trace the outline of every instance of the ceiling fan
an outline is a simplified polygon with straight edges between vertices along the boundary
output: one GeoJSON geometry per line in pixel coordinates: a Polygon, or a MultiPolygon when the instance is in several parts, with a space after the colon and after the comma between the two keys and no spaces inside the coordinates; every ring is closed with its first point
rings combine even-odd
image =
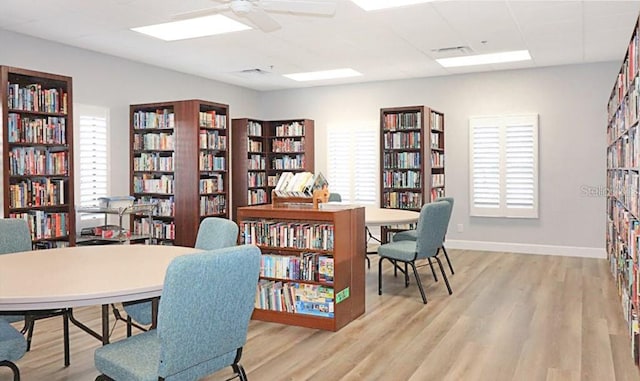
{"type": "Polygon", "coordinates": [[[323,16],[329,16],[335,13],[336,4],[335,0],[212,0],[221,4],[214,7],[180,14],[175,17],[177,19],[185,19],[205,16],[224,12],[231,11],[236,15],[247,19],[258,28],[265,32],[269,32],[274,31],[280,28],[280,24],[266,12],[301,14],[323,16]]]}

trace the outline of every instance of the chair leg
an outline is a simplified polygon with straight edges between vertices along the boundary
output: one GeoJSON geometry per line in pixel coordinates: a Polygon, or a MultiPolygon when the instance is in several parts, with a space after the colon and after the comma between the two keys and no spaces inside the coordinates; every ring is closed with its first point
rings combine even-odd
{"type": "Polygon", "coordinates": [[[416,267],[414,262],[410,262],[410,264],[413,269],[417,284],[423,300],[423,304],[427,304],[427,300],[421,281],[416,267]]]}
{"type": "Polygon", "coordinates": [[[232,367],[238,378],[242,381],[248,381],[246,373],[242,365],[238,363],[239,364],[232,364],[232,367]]]}
{"type": "MultiPolygon", "coordinates": [[[[382,295],[382,262],[384,258],[385,257],[379,257],[378,270],[378,295],[382,295]]],[[[394,268],[395,270],[395,265],[394,268]]]]}
{"type": "Polygon", "coordinates": [[[69,331],[69,310],[63,310],[63,333],[64,355],[64,364],[67,368],[70,364],[70,354],[69,331]]]}
{"type": "Polygon", "coordinates": [[[430,257],[428,257],[428,262],[432,272],[434,279],[435,282],[438,282],[438,279],[430,257]]]}
{"type": "Polygon", "coordinates": [[[132,335],[132,328],[133,324],[132,319],[130,316],[127,316],[126,321],[126,333],[127,337],[131,337],[132,335]]]}
{"type": "Polygon", "coordinates": [[[25,315],[25,327],[27,330],[27,351],[30,351],[32,338],[35,324],[35,318],[29,315],[25,315]]]}
{"type": "Polygon", "coordinates": [[[107,376],[103,374],[101,374],[96,377],[95,381],[114,381],[114,380],[107,376]]]}
{"type": "Polygon", "coordinates": [[[368,253],[365,253],[365,257],[367,264],[367,268],[370,269],[370,258],[368,257],[368,253]]]}
{"type": "Polygon", "coordinates": [[[6,360],[2,360],[4,361],[0,361],[0,366],[5,366],[11,369],[13,373],[13,380],[16,381],[20,381],[20,373],[18,368],[13,362],[6,360]]]}
{"type": "Polygon", "coordinates": [[[436,256],[435,258],[438,263],[442,274],[446,284],[449,294],[450,296],[452,293],[452,291],[447,277],[442,263],[440,259],[436,256]]]}
{"type": "Polygon", "coordinates": [[[446,259],[452,275],[455,274],[455,273],[450,260],[448,256],[447,252],[444,246],[442,246],[442,249],[444,253],[446,259]]]}

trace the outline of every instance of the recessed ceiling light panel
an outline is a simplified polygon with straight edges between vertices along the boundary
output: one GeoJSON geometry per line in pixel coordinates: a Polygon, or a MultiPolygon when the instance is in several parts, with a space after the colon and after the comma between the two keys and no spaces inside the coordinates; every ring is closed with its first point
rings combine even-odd
{"type": "Polygon", "coordinates": [[[285,74],[284,76],[288,78],[292,79],[296,81],[307,81],[322,80],[340,78],[352,77],[357,76],[361,76],[362,74],[352,69],[348,68],[340,69],[331,70],[300,73],[285,74]]]}
{"type": "Polygon", "coordinates": [[[429,2],[434,0],[350,0],[360,7],[366,11],[370,11],[384,9],[400,7],[417,4],[429,2]]]}
{"type": "Polygon", "coordinates": [[[217,14],[208,16],[159,24],[133,28],[131,30],[167,41],[171,41],[201,37],[250,29],[250,27],[237,21],[222,15],[217,14]]]}
{"type": "Polygon", "coordinates": [[[496,53],[464,56],[447,58],[435,59],[442,67],[457,67],[492,64],[532,60],[528,50],[521,50],[519,51],[512,51],[496,53]]]}

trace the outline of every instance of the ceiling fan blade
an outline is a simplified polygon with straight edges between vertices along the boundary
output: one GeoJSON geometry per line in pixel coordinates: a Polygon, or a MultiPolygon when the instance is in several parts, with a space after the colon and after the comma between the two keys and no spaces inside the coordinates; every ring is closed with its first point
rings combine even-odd
{"type": "Polygon", "coordinates": [[[280,24],[278,23],[272,18],[263,10],[257,7],[253,7],[251,11],[246,13],[240,14],[250,20],[254,25],[260,29],[265,32],[271,32],[281,28],[280,24]]]}
{"type": "Polygon", "coordinates": [[[181,13],[174,15],[172,18],[176,20],[184,20],[201,17],[212,15],[216,14],[228,9],[228,5],[220,5],[218,6],[212,7],[198,10],[181,13]]]}
{"type": "Polygon", "coordinates": [[[334,15],[336,8],[336,1],[321,1],[311,0],[307,1],[297,0],[264,0],[259,2],[259,6],[266,11],[313,14],[320,15],[334,15]]]}

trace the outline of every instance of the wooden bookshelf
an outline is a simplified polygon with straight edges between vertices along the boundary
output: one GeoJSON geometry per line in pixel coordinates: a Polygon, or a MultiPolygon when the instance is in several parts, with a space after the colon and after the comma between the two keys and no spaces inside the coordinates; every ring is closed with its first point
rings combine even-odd
{"type": "Polygon", "coordinates": [[[241,242],[256,244],[261,248],[263,259],[258,295],[264,290],[253,315],[254,319],[326,330],[337,331],[365,312],[365,284],[364,263],[365,243],[364,207],[332,206],[328,208],[315,209],[301,206],[278,207],[271,205],[239,207],[237,211],[241,242]],[[306,288],[313,290],[332,290],[324,293],[326,299],[322,302],[312,302],[304,303],[305,297],[301,290],[306,288]],[[328,257],[333,264],[332,282],[328,281],[327,273],[318,264],[326,263],[328,257]],[[297,235],[296,245],[284,240],[285,236],[297,235]],[[267,300],[271,294],[275,294],[269,309],[267,300]],[[272,235],[276,223],[280,234],[272,235]],[[276,310],[277,300],[281,303],[280,310],[276,310]],[[305,266],[299,263],[309,264],[304,272],[305,266]],[[315,311],[320,311],[320,315],[314,315],[315,311]],[[291,302],[287,308],[287,299],[291,302]],[[328,313],[333,308],[333,315],[328,313]],[[286,267],[288,275],[283,272],[286,267]]]}
{"type": "Polygon", "coordinates": [[[185,100],[179,101],[130,105],[131,135],[131,195],[146,202],[156,202],[159,206],[153,218],[153,226],[149,226],[146,219],[139,216],[132,216],[134,234],[149,235],[149,229],[153,229],[153,235],[159,243],[193,247],[201,219],[210,216],[228,218],[227,206],[229,185],[228,172],[228,136],[229,114],[227,105],[200,100],[185,100]]]}
{"type": "Polygon", "coordinates": [[[35,248],[49,248],[73,245],[75,241],[74,183],[73,172],[73,116],[72,77],[6,66],[0,66],[1,113],[0,126],[2,133],[2,181],[3,217],[22,218],[28,221],[32,235],[32,240],[35,248]]]}
{"type": "Polygon", "coordinates": [[[638,290],[640,285],[638,257],[638,248],[640,244],[640,207],[639,203],[640,181],[640,134],[638,122],[640,114],[638,107],[640,92],[640,80],[638,76],[638,62],[640,56],[638,20],[636,22],[621,69],[615,79],[613,89],[607,105],[608,114],[607,135],[608,139],[607,154],[607,221],[606,244],[609,261],[613,276],[618,288],[624,313],[630,335],[631,353],[637,365],[639,363],[640,337],[638,316],[640,307],[638,290]]]}
{"type": "Polygon", "coordinates": [[[444,114],[423,106],[384,108],[380,110],[380,124],[381,128],[380,143],[380,157],[381,179],[380,191],[381,197],[381,207],[413,210],[418,212],[423,204],[434,200],[445,195],[444,136],[444,114]]]}
{"type": "Polygon", "coordinates": [[[271,194],[282,172],[314,172],[314,121],[307,119],[299,119],[268,121],[244,118],[232,120],[232,147],[234,153],[233,168],[233,215],[235,220],[237,215],[235,211],[238,207],[271,203],[271,194]]]}

